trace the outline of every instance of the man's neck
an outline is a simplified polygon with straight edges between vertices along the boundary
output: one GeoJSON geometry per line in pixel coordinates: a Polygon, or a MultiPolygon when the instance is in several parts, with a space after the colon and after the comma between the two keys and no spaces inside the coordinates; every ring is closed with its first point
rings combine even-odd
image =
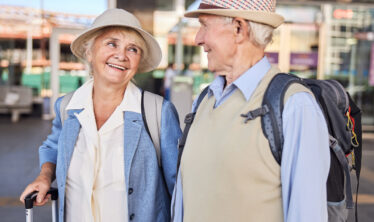
{"type": "Polygon", "coordinates": [[[232,68],[231,72],[225,74],[226,81],[226,85],[229,85],[237,79],[249,69],[259,62],[264,56],[264,51],[262,50],[254,50],[253,49],[246,51],[242,51],[242,53],[238,53],[236,56],[237,59],[235,59],[232,68]]]}

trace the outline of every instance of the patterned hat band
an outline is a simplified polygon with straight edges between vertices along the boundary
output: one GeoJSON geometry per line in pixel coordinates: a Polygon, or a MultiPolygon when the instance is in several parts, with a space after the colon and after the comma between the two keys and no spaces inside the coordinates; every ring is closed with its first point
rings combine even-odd
{"type": "Polygon", "coordinates": [[[202,14],[219,15],[217,16],[235,17],[233,18],[239,17],[251,21],[271,26],[271,27],[276,28],[284,22],[284,18],[280,15],[275,12],[276,0],[202,0],[198,9],[197,10],[187,11],[184,15],[191,18],[198,18],[202,14]]]}
{"type": "Polygon", "coordinates": [[[271,12],[275,12],[275,10],[276,0],[230,0],[232,1],[226,0],[203,0],[200,5],[198,9],[228,9],[247,10],[262,11],[271,12]]]}
{"type": "Polygon", "coordinates": [[[198,9],[225,9],[222,7],[218,7],[220,6],[211,5],[202,3],[200,4],[198,9]]]}

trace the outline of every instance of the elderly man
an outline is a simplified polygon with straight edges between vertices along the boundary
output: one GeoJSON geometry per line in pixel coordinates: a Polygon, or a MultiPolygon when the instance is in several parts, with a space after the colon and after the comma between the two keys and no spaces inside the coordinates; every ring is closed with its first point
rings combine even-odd
{"type": "Polygon", "coordinates": [[[287,92],[284,102],[284,110],[282,115],[284,138],[282,161],[280,165],[275,160],[261,128],[261,117],[244,123],[242,114],[260,107],[266,89],[272,79],[280,70],[270,64],[264,53],[264,49],[272,39],[273,30],[283,23],[283,17],[275,13],[275,0],[203,0],[198,10],[185,13],[185,17],[198,17],[201,26],[194,41],[207,52],[209,70],[217,74],[217,78],[210,84],[206,95],[196,110],[196,101],[193,108],[196,112],[195,118],[189,132],[181,160],[176,187],[174,191],[172,209],[173,221],[195,222],[242,221],[262,221],[266,222],[277,221],[327,221],[326,185],[330,162],[328,132],[324,117],[314,97],[303,87],[295,87],[287,92]]]}

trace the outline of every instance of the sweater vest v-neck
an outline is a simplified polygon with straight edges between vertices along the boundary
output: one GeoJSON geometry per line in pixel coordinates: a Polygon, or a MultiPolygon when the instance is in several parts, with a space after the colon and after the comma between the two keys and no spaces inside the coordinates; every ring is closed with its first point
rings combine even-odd
{"type": "MultiPolygon", "coordinates": [[[[272,78],[280,71],[273,66],[258,85],[248,102],[238,89],[221,105],[213,109],[215,102],[214,96],[204,98],[199,107],[194,121],[189,132],[181,162],[181,171],[183,191],[184,222],[197,222],[201,221],[208,222],[231,221],[239,222],[244,221],[283,221],[281,190],[280,167],[272,155],[268,141],[262,133],[261,116],[244,124],[244,118],[240,116],[261,106],[265,91],[272,78]]],[[[304,87],[294,83],[285,95],[285,101],[291,94],[308,90],[304,87]]]]}

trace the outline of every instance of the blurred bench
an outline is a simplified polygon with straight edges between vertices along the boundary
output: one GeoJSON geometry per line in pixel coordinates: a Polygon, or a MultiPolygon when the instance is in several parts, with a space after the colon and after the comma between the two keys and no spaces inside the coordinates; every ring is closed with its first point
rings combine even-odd
{"type": "Polygon", "coordinates": [[[12,122],[17,122],[19,119],[20,114],[27,113],[31,113],[32,111],[32,89],[28,87],[22,86],[0,86],[0,113],[11,113],[12,117],[11,118],[12,122]]]}

